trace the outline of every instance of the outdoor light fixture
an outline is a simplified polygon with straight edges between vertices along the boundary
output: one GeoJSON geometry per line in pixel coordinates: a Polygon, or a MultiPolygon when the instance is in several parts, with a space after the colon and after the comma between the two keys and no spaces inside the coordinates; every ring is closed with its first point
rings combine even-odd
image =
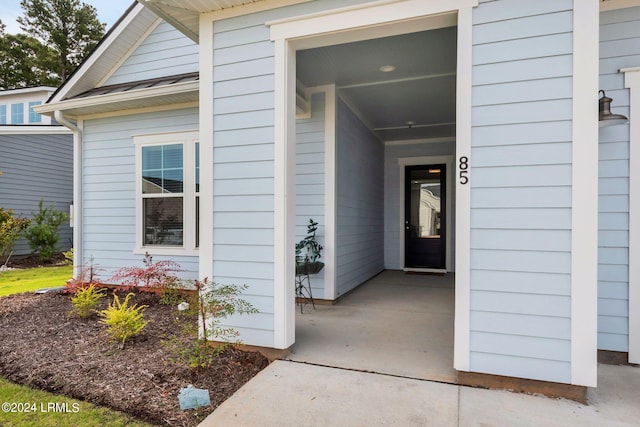
{"type": "Polygon", "coordinates": [[[610,110],[610,105],[612,101],[612,98],[607,97],[604,90],[598,91],[603,95],[599,100],[599,127],[611,126],[614,125],[627,123],[628,119],[624,115],[616,114],[612,114],[610,110]]]}

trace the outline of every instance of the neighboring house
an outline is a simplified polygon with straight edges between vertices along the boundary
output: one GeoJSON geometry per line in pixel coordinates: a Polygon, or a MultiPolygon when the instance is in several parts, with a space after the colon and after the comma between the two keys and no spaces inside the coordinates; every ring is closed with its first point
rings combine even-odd
{"type": "MultiPolygon", "coordinates": [[[[15,216],[30,218],[32,213],[38,211],[38,203],[42,199],[46,206],[54,204],[57,209],[68,213],[73,200],[72,180],[73,172],[73,139],[70,130],[56,123],[49,117],[36,113],[33,108],[44,103],[55,90],[54,87],[41,86],[21,89],[0,91],[0,172],[0,207],[13,210],[15,216]]],[[[68,250],[72,245],[72,232],[67,222],[60,229],[59,249],[68,250]]],[[[20,239],[14,248],[13,256],[32,253],[25,239],[20,239]]]]}
{"type": "Polygon", "coordinates": [[[455,370],[596,387],[598,349],[619,352],[633,362],[640,362],[640,271],[628,260],[637,259],[640,242],[639,155],[633,147],[640,143],[640,103],[640,38],[640,0],[618,0],[368,1],[360,0],[149,0],[132,6],[82,65],[39,111],[72,128],[77,149],[74,243],[77,269],[91,257],[108,270],[139,263],[145,252],[181,263],[188,277],[208,277],[219,282],[249,284],[245,296],[261,313],[230,320],[247,344],[285,349],[295,341],[294,248],[310,217],[319,222],[326,266],[314,285],[314,294],[332,301],[384,269],[455,272],[455,370]],[[411,211],[413,183],[435,187],[440,210],[433,224],[431,259],[412,256],[421,250],[410,232],[421,227],[404,222],[422,216],[411,211]],[[598,90],[614,97],[613,110],[630,118],[629,124],[598,129],[598,90]]]}

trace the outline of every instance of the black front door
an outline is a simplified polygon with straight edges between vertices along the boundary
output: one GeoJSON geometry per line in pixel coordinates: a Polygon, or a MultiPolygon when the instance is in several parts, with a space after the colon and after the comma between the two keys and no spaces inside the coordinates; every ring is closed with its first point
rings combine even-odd
{"type": "Polygon", "coordinates": [[[445,269],[446,201],[445,184],[446,169],[444,163],[435,165],[407,166],[405,170],[405,268],[424,268],[445,269]]]}

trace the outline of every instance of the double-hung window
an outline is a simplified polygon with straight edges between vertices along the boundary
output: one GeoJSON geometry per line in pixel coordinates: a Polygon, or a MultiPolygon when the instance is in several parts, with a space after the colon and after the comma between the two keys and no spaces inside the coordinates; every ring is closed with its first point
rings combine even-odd
{"type": "Polygon", "coordinates": [[[11,104],[11,124],[23,124],[24,122],[24,104],[22,103],[14,103],[16,104],[11,104]]]}
{"type": "Polygon", "coordinates": [[[33,108],[34,107],[41,105],[41,101],[34,101],[28,103],[29,113],[29,123],[41,123],[42,121],[42,116],[34,111],[33,108]]]}
{"type": "Polygon", "coordinates": [[[136,152],[136,251],[154,254],[185,254],[194,253],[198,246],[199,172],[198,131],[133,136],[136,152]]]}

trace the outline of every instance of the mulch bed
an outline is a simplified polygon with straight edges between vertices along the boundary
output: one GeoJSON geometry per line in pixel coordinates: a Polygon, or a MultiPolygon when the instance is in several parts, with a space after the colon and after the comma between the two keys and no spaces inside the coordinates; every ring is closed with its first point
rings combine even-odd
{"type": "MultiPolygon", "coordinates": [[[[140,335],[128,342],[122,351],[106,334],[106,327],[94,316],[86,320],[69,314],[72,308],[69,295],[61,293],[33,294],[18,294],[0,298],[0,376],[17,383],[94,403],[128,413],[140,419],[157,425],[178,426],[195,426],[219,405],[268,364],[267,359],[259,353],[242,351],[231,347],[224,351],[210,368],[191,368],[177,360],[175,348],[162,343],[171,337],[181,340],[188,340],[183,331],[183,326],[176,320],[179,316],[176,307],[158,304],[158,294],[137,292],[130,302],[148,305],[143,317],[150,322],[140,335]],[[178,390],[189,385],[210,390],[211,406],[183,411],[179,409],[178,390]]],[[[105,308],[112,297],[109,291],[109,298],[103,298],[99,308],[105,308]]]]}
{"type": "MultiPolygon", "coordinates": [[[[13,256],[8,260],[7,266],[11,268],[29,268],[42,267],[59,266],[65,264],[65,256],[61,253],[56,253],[49,262],[45,263],[41,262],[38,255],[18,256],[13,256]]],[[[0,260],[0,264],[4,262],[6,260],[0,260]]]]}

